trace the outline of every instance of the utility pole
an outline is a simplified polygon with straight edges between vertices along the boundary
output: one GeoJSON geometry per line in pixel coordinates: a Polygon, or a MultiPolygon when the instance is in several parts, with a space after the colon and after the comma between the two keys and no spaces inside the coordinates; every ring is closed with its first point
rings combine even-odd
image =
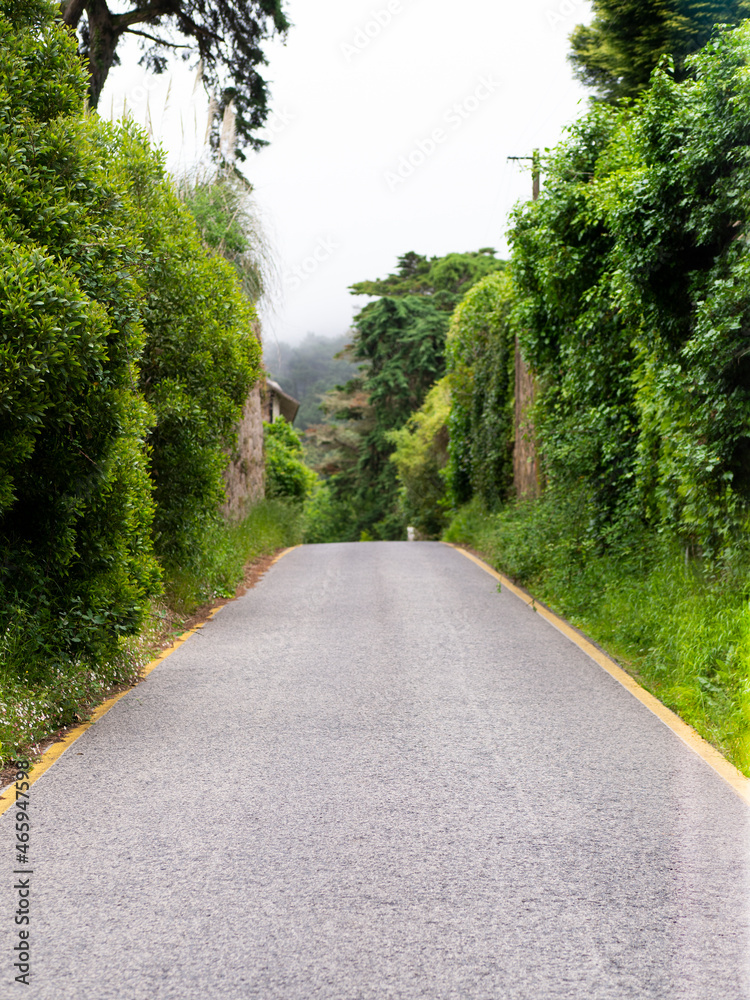
{"type": "MultiPolygon", "coordinates": [[[[514,467],[514,486],[517,497],[521,499],[533,499],[541,493],[535,429],[529,415],[536,396],[536,385],[535,380],[521,354],[518,335],[515,339],[515,418],[514,467]]],[[[532,165],[532,197],[534,202],[539,201],[541,185],[541,155],[539,149],[535,149],[532,156],[518,157],[507,157],[512,161],[530,161],[532,165]]]]}
{"type": "Polygon", "coordinates": [[[532,163],[532,200],[536,202],[539,199],[541,186],[541,154],[539,149],[534,149],[532,156],[522,156],[524,157],[510,156],[506,159],[510,161],[521,162],[523,161],[532,163]]]}

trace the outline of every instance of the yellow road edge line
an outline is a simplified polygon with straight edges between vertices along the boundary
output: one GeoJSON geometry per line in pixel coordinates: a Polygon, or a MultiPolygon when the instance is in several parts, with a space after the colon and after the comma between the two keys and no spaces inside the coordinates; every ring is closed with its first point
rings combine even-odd
{"type": "Polygon", "coordinates": [[[694,729],[643,687],[612,659],[581,635],[563,619],[546,608],[539,606],[532,597],[516,586],[508,579],[485,562],[457,545],[445,542],[444,544],[459,552],[497,580],[508,590],[548,621],[564,635],[574,643],[664,723],[691,750],[704,760],[746,803],[750,804],[750,781],[694,729]]]}
{"type": "MultiPolygon", "coordinates": [[[[133,690],[136,685],[113,696],[102,703],[94,711],[90,719],[73,729],[61,740],[53,744],[34,764],[27,780],[30,788],[62,755],[73,744],[89,729],[113,708],[120,699],[133,690]]],[[[183,633],[153,660],[143,668],[141,680],[145,678],[169,656],[202,628],[205,622],[203,622],[183,633]]],[[[6,787],[0,795],[0,817],[15,804],[15,782],[6,787]]],[[[283,550],[269,563],[269,568],[289,553],[300,546],[293,546],[283,550]]],[[[210,612],[206,620],[213,618],[225,605],[221,605],[210,612]]]]}

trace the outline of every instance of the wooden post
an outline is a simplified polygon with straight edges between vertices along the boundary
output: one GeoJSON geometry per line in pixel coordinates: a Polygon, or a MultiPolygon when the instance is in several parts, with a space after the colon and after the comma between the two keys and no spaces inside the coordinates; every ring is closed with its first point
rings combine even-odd
{"type": "MultiPolygon", "coordinates": [[[[535,380],[521,354],[518,337],[515,339],[515,430],[514,453],[514,488],[518,499],[533,499],[540,494],[540,482],[535,430],[530,414],[536,395],[536,387],[535,380]]],[[[541,158],[539,150],[535,150],[532,159],[533,201],[537,201],[540,195],[541,171],[541,158]]]]}

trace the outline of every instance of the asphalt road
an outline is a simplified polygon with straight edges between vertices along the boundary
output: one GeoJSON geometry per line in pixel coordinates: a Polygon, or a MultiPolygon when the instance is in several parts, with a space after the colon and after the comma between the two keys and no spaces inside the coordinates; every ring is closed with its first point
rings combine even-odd
{"type": "Polygon", "coordinates": [[[5,937],[0,964],[0,996],[49,1000],[596,1000],[747,1000],[750,996],[750,810],[704,762],[578,648],[461,554],[440,544],[374,543],[300,548],[289,554],[246,596],[229,605],[91,728],[31,789],[30,987],[14,983],[15,906],[12,811],[0,818],[0,920],[5,937]]]}

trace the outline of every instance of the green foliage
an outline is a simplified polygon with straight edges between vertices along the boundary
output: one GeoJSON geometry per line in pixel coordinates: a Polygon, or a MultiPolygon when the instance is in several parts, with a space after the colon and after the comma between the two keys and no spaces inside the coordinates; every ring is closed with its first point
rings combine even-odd
{"type": "Polygon", "coordinates": [[[301,504],[283,499],[267,499],[252,507],[240,522],[223,520],[207,524],[205,535],[191,562],[174,567],[165,579],[165,593],[171,609],[183,615],[190,615],[199,607],[217,598],[232,598],[242,581],[245,567],[249,562],[282,548],[301,544],[303,522],[301,504]]]}
{"type": "Polygon", "coordinates": [[[361,388],[366,395],[373,418],[370,428],[362,437],[353,485],[359,532],[366,530],[376,538],[395,539],[405,536],[405,525],[398,506],[398,485],[395,466],[389,460],[394,448],[388,432],[401,428],[422,403],[429,389],[444,373],[444,354],[448,317],[426,298],[410,295],[403,298],[382,298],[366,306],[355,319],[354,359],[362,362],[361,388]]]}
{"type": "Polygon", "coordinates": [[[612,531],[629,531],[635,505],[635,465],[638,440],[633,375],[636,351],[633,334],[617,302],[615,282],[618,249],[610,220],[612,204],[618,204],[620,185],[638,159],[632,143],[630,113],[597,106],[571,129],[569,139],[548,158],[545,189],[539,201],[516,212],[513,233],[513,275],[517,298],[514,316],[524,357],[535,372],[540,389],[535,417],[546,479],[559,492],[577,492],[583,483],[592,500],[591,537],[604,542],[612,531]]]}
{"type": "Polygon", "coordinates": [[[572,52],[570,58],[579,81],[597,90],[599,97],[609,101],[636,96],[648,87],[652,73],[664,56],[672,57],[671,70],[676,80],[682,80],[690,72],[687,58],[707,43],[716,24],[736,24],[750,13],[748,0],[715,1],[696,0],[593,0],[594,20],[590,26],[579,25],[571,36],[572,52]]]}
{"type": "Polygon", "coordinates": [[[536,503],[510,504],[500,512],[488,513],[477,499],[459,511],[443,537],[450,542],[466,544],[483,553],[495,567],[532,590],[533,594],[597,641],[635,675],[638,681],[687,721],[750,777],[750,608],[745,574],[717,577],[705,575],[698,561],[685,561],[684,551],[653,531],[643,529],[623,543],[598,554],[587,547],[585,498],[552,493],[536,503]]]}
{"type": "Polygon", "coordinates": [[[0,631],[25,620],[24,660],[17,663],[27,680],[45,683],[61,664],[112,658],[122,636],[138,629],[147,599],[158,587],[158,569],[150,551],[149,534],[153,513],[143,444],[152,416],[134,389],[144,334],[140,321],[139,246],[128,228],[121,185],[106,167],[119,150],[120,132],[82,115],[84,84],[71,38],[40,5],[39,18],[26,27],[0,16],[0,161],[3,166],[4,196],[0,214],[0,569],[0,631]]]}
{"type": "MultiPolygon", "coordinates": [[[[641,99],[624,107],[599,104],[570,130],[569,138],[546,159],[546,186],[538,202],[521,207],[515,214],[505,317],[536,377],[535,423],[546,488],[542,498],[486,512],[493,499],[467,478],[463,497],[473,496],[448,529],[446,539],[472,545],[620,657],[651,690],[750,774],[750,687],[748,683],[748,526],[750,522],[750,374],[748,367],[750,175],[750,23],[719,34],[687,64],[690,76],[681,82],[659,70],[641,99]]],[[[502,365],[503,349],[451,361],[454,403],[452,448],[468,450],[475,441],[461,398],[477,397],[477,375],[502,365]]],[[[477,304],[480,323],[493,309],[489,301],[477,304]]]]}
{"type": "Polygon", "coordinates": [[[451,312],[472,285],[489,273],[503,269],[505,263],[497,259],[493,248],[483,248],[476,252],[448,254],[444,257],[427,258],[412,251],[398,258],[398,271],[384,279],[356,283],[350,287],[353,294],[380,297],[401,298],[412,295],[428,296],[431,302],[440,309],[451,312]]]}
{"type": "Polygon", "coordinates": [[[207,246],[232,264],[240,280],[244,294],[253,302],[257,302],[264,292],[267,281],[266,275],[271,269],[268,247],[252,196],[252,187],[239,171],[224,169],[219,171],[195,171],[182,177],[178,187],[179,195],[197,222],[202,240],[207,246]]]}
{"type": "Polygon", "coordinates": [[[292,426],[282,417],[271,423],[264,423],[264,441],[266,484],[266,496],[271,499],[282,498],[292,502],[301,503],[311,495],[317,481],[315,473],[304,463],[302,445],[299,437],[292,426]]]}
{"type": "Polygon", "coordinates": [[[746,347],[750,308],[747,230],[750,216],[748,144],[750,140],[750,90],[748,86],[750,23],[719,37],[691,62],[697,78],[694,84],[679,86],[664,76],[657,78],[634,124],[632,141],[639,164],[625,180],[612,215],[612,228],[618,240],[618,290],[625,315],[634,331],[639,363],[634,378],[640,425],[637,472],[643,504],[653,522],[675,526],[685,541],[714,558],[730,557],[745,535],[750,503],[750,369],[746,347]]]}
{"type": "Polygon", "coordinates": [[[125,682],[137,668],[124,652],[139,630],[161,583],[153,542],[168,570],[178,564],[188,572],[208,560],[206,546],[215,549],[223,491],[222,473],[247,393],[259,373],[259,347],[251,329],[256,319],[230,264],[205,249],[195,224],[166,179],[162,161],[132,125],[109,126],[84,111],[85,83],[71,34],[56,22],[55,7],[31,4],[0,7],[0,158],[5,186],[0,215],[0,673],[5,705],[33,690],[34,721],[25,728],[23,711],[16,712],[17,732],[35,737],[39,728],[68,724],[82,705],[112,685],[125,682]]]}
{"type": "Polygon", "coordinates": [[[448,337],[448,380],[452,401],[448,425],[450,440],[447,476],[451,501],[460,505],[476,493],[491,507],[505,499],[511,487],[513,467],[515,348],[515,330],[510,316],[513,299],[513,288],[509,272],[488,275],[470,290],[453,315],[448,337]]]}
{"type": "Polygon", "coordinates": [[[502,270],[505,265],[495,257],[493,250],[485,248],[475,252],[428,259],[412,252],[400,257],[398,272],[382,280],[357,283],[351,287],[353,294],[379,296],[354,318],[354,341],[341,355],[359,366],[358,374],[344,386],[327,393],[320,406],[334,421],[312,428],[308,436],[308,452],[320,472],[328,478],[329,497],[319,503],[331,514],[318,520],[337,524],[336,540],[355,538],[396,539],[405,537],[405,508],[400,504],[397,468],[390,460],[395,448],[393,433],[399,431],[422,404],[430,389],[445,374],[445,343],[450,314],[465,292],[488,274],[502,270]]]}
{"type": "Polygon", "coordinates": [[[746,25],[721,35],[690,63],[696,78],[679,84],[662,72],[640,102],[625,111],[598,107],[572,129],[570,139],[549,158],[546,187],[540,201],[517,212],[513,237],[513,275],[518,298],[515,315],[524,354],[537,376],[541,392],[536,415],[545,473],[558,490],[585,489],[592,502],[591,538],[604,545],[643,519],[716,563],[740,557],[750,510],[750,401],[746,349],[750,305],[747,290],[748,157],[750,106],[747,78],[750,31],[746,25]]]}
{"type": "Polygon", "coordinates": [[[154,541],[156,552],[169,568],[191,561],[200,545],[208,522],[218,520],[224,497],[224,473],[246,398],[260,371],[260,348],[254,333],[257,314],[242,292],[233,266],[217,254],[206,251],[191,213],[182,205],[164,171],[162,160],[149,149],[144,139],[131,128],[124,130],[120,168],[128,193],[129,223],[147,254],[140,279],[143,295],[141,313],[146,339],[140,363],[140,388],[156,417],[149,439],[155,502],[154,541]]]}
{"type": "Polygon", "coordinates": [[[400,489],[399,498],[402,517],[407,524],[413,526],[425,537],[438,537],[445,524],[446,493],[444,472],[448,459],[448,420],[451,409],[451,398],[448,378],[443,378],[429,391],[421,408],[413,414],[402,428],[388,433],[388,439],[396,448],[390,460],[396,465],[400,489]]]}
{"type": "Polygon", "coordinates": [[[304,528],[303,539],[305,544],[331,543],[355,541],[361,539],[361,531],[357,531],[357,517],[353,502],[346,493],[335,491],[330,482],[318,481],[304,508],[304,528]]]}

